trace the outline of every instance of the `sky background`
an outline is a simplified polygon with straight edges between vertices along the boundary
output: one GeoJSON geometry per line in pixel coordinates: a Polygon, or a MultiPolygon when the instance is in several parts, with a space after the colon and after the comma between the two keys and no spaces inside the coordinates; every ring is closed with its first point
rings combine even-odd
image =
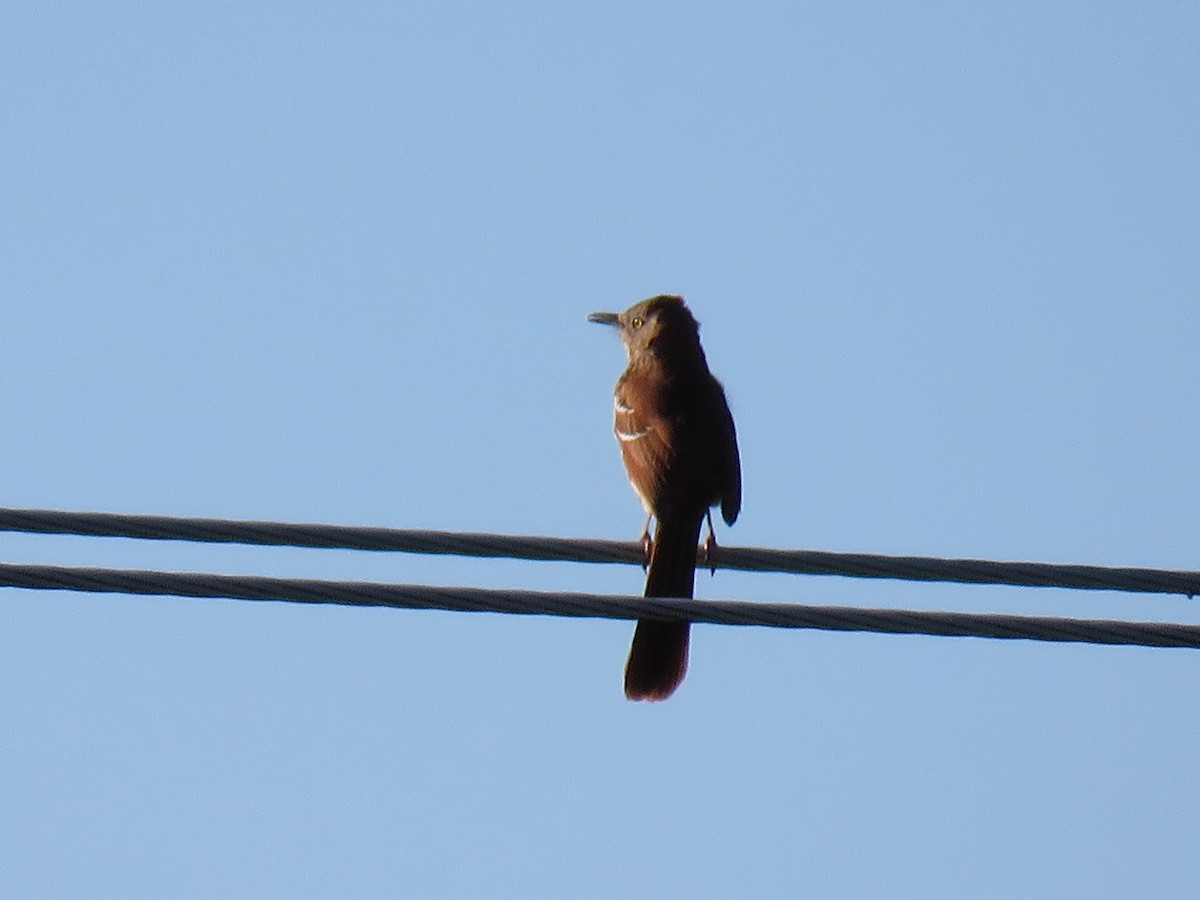
{"type": "MultiPolygon", "coordinates": [[[[610,390],[625,361],[615,336],[584,318],[665,291],[687,296],[738,423],[745,490],[742,518],[717,536],[725,544],[1200,569],[1200,361],[1200,9],[1190,3],[660,4],[12,4],[0,13],[0,505],[632,539],[642,522],[610,432],[610,390]]],[[[1200,656],[1196,652],[697,626],[688,681],[663,705],[627,704],[619,686],[631,625],[618,622],[2,590],[0,603],[0,895],[11,897],[1194,897],[1200,839],[1200,656]]],[[[638,568],[2,535],[0,560],[637,594],[638,568]]],[[[722,573],[698,576],[697,596],[1200,622],[1186,598],[722,573]]]]}

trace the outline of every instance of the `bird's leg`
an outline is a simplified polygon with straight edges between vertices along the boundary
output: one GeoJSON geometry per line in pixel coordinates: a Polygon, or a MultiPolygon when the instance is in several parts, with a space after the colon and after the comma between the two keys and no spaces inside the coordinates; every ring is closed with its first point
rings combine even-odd
{"type": "Polygon", "coordinates": [[[653,551],[653,542],[650,532],[650,523],[653,515],[647,515],[643,529],[639,539],[644,554],[643,567],[643,571],[647,570],[651,560],[653,551]]]}
{"type": "Polygon", "coordinates": [[[717,547],[711,515],[711,510],[707,510],[706,514],[708,529],[708,533],[702,545],[703,557],[705,565],[710,567],[710,574],[715,576],[716,566],[711,561],[712,551],[717,547]]]}

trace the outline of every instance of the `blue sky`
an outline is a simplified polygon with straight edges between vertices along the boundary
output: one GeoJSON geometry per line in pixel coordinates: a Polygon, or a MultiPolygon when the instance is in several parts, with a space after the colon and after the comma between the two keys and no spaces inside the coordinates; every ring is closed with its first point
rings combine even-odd
{"type": "MultiPolygon", "coordinates": [[[[745,489],[742,518],[718,538],[739,545],[1197,568],[1200,302],[1200,12],[1186,4],[1016,4],[546,5],[178,4],[84,9],[18,2],[0,12],[0,242],[1,505],[628,538],[642,525],[609,431],[610,391],[624,361],[616,339],[584,318],[663,291],[687,296],[738,423],[745,489]]],[[[619,683],[630,630],[627,623],[0,591],[1,895],[26,897],[573,896],[1192,896],[1200,818],[1200,657],[1192,652],[697,627],[689,680],[665,705],[626,704],[619,683]]],[[[2,560],[637,593],[638,569],[0,535],[2,560]]],[[[699,596],[1200,621],[1186,599],[720,573],[698,578],[699,596]]]]}

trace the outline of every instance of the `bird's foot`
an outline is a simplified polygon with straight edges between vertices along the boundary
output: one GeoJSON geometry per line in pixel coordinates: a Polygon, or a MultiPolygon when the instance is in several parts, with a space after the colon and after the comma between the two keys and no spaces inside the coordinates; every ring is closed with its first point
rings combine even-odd
{"type": "Polygon", "coordinates": [[[651,537],[649,528],[651,517],[647,516],[639,541],[643,551],[643,571],[647,570],[651,561],[653,553],[653,541],[651,537]]]}
{"type": "Polygon", "coordinates": [[[711,511],[706,513],[708,528],[708,533],[701,545],[704,565],[710,569],[710,575],[715,575],[716,565],[711,561],[713,551],[717,546],[711,516],[711,511]]]}

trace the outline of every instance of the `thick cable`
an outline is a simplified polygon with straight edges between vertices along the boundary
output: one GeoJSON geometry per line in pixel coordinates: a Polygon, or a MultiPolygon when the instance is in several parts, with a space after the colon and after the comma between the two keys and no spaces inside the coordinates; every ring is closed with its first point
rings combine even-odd
{"type": "MultiPolygon", "coordinates": [[[[598,563],[643,563],[645,553],[638,542],[379,528],[374,527],[0,508],[0,531],[343,549],[598,563]]],[[[1200,595],[1200,572],[1195,571],[849,553],[822,551],[730,547],[721,545],[702,564],[724,569],[917,581],[985,584],[1200,595]]]]}
{"type": "Polygon", "coordinates": [[[1200,625],[1022,616],[979,613],[899,610],[734,601],[654,598],[572,593],[332,581],[274,577],[0,564],[0,586],[29,589],[274,601],[377,607],[526,614],[615,619],[650,617],[716,624],[863,632],[1013,639],[1154,647],[1200,648],[1200,625]]]}

